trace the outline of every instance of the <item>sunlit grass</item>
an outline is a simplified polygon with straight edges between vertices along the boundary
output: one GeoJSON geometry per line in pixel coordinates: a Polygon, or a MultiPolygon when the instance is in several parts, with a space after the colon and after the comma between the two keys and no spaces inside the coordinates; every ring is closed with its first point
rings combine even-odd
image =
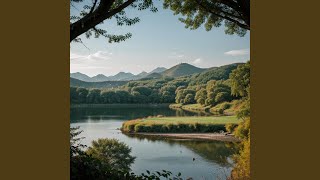
{"type": "Polygon", "coordinates": [[[204,117],[198,116],[188,116],[186,117],[153,117],[142,119],[133,120],[124,122],[121,129],[125,132],[164,132],[171,133],[179,132],[183,133],[196,132],[216,132],[225,131],[225,124],[237,124],[241,121],[234,116],[202,116],[204,117]]]}

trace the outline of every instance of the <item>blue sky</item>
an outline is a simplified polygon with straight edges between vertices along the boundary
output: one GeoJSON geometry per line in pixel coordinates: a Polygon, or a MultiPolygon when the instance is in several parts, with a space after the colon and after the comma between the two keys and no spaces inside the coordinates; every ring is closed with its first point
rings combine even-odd
{"type": "MultiPolygon", "coordinates": [[[[192,64],[198,67],[208,68],[207,67],[219,66],[236,62],[245,62],[250,59],[250,31],[243,38],[236,35],[226,35],[224,32],[224,25],[218,28],[214,28],[210,31],[205,31],[203,26],[195,30],[186,29],[183,24],[178,20],[179,16],[175,16],[171,10],[164,10],[159,2],[155,4],[158,9],[158,13],[153,13],[148,10],[142,11],[132,9],[126,10],[128,17],[139,17],[141,21],[133,26],[117,26],[115,21],[107,21],[98,27],[106,30],[111,33],[120,34],[131,32],[133,37],[121,43],[108,43],[106,39],[102,37],[97,39],[93,37],[86,39],[82,34],[81,38],[85,46],[80,43],[70,43],[70,72],[80,72],[92,76],[99,74],[109,75],[113,75],[121,71],[136,74],[145,71],[149,72],[157,67],[164,67],[169,68],[179,63],[184,62],[192,64]]],[[[77,9],[71,8],[71,14],[77,12],[81,7],[77,6],[77,9]]]]}

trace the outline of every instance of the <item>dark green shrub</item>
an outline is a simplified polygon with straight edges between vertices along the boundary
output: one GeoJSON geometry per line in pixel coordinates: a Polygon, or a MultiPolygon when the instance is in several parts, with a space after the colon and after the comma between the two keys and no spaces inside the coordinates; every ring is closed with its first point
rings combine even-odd
{"type": "Polygon", "coordinates": [[[232,133],[233,133],[233,132],[238,125],[237,124],[229,123],[225,125],[225,128],[227,132],[232,133]]]}
{"type": "Polygon", "coordinates": [[[127,130],[128,128],[129,132],[133,132],[135,129],[135,124],[129,124],[127,130]]]}
{"type": "Polygon", "coordinates": [[[143,132],[143,130],[144,126],[140,124],[138,124],[134,126],[134,132],[143,132]]]}
{"type": "Polygon", "coordinates": [[[235,128],[234,132],[235,136],[241,139],[247,139],[249,137],[250,131],[250,118],[249,118],[247,119],[246,119],[242,122],[239,124],[237,128],[235,128]]]}
{"type": "Polygon", "coordinates": [[[162,132],[167,133],[165,132],[169,132],[168,127],[166,125],[162,125],[162,132]]]}

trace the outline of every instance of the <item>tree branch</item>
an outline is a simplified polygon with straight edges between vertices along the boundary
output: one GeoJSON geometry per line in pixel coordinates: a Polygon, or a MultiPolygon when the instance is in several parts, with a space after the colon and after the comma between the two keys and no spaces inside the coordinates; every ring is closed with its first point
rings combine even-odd
{"type": "Polygon", "coordinates": [[[92,6],[90,11],[89,13],[90,15],[93,11],[95,7],[98,0],[94,0],[93,6],[92,6]]]}
{"type": "Polygon", "coordinates": [[[93,11],[94,12],[88,14],[84,17],[74,23],[73,22],[70,26],[70,42],[77,37],[82,34],[86,32],[100,23],[118,13],[131,4],[137,0],[127,0],[126,2],[111,10],[110,9],[115,1],[116,0],[101,0],[97,9],[93,11]]]}
{"type": "Polygon", "coordinates": [[[248,25],[240,23],[240,22],[227,16],[223,15],[220,14],[215,12],[210,9],[209,9],[205,6],[198,0],[196,0],[197,4],[203,8],[205,10],[217,16],[226,20],[228,20],[236,24],[240,27],[245,29],[250,30],[250,27],[248,25]]]}
{"type": "Polygon", "coordinates": [[[237,0],[237,4],[238,3],[240,8],[241,8],[243,13],[244,19],[246,23],[250,28],[250,0],[237,0]]]}

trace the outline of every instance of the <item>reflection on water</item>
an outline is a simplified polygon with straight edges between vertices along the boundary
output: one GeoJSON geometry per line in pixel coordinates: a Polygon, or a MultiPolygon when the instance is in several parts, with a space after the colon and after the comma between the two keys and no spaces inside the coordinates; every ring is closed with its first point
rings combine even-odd
{"type": "Polygon", "coordinates": [[[218,176],[224,179],[225,175],[230,173],[232,164],[231,157],[237,150],[237,145],[230,142],[195,140],[188,140],[168,139],[156,137],[145,137],[128,135],[122,134],[119,130],[123,121],[142,117],[159,115],[172,116],[185,116],[204,115],[202,114],[186,112],[181,110],[172,110],[167,107],[155,106],[145,106],[141,107],[109,107],[71,108],[71,127],[79,126],[83,132],[81,135],[86,138],[82,142],[83,144],[90,145],[91,141],[100,138],[115,138],[125,143],[132,148],[132,155],[137,157],[131,168],[133,172],[138,173],[146,172],[146,170],[154,171],[169,170],[175,174],[181,172],[184,178],[191,177],[195,179],[206,179],[211,180],[218,176]]]}
{"type": "Polygon", "coordinates": [[[125,134],[127,137],[139,139],[141,141],[146,140],[149,142],[163,141],[169,144],[170,145],[179,144],[189,149],[195,153],[199,155],[204,159],[210,162],[214,162],[223,166],[231,167],[232,163],[231,159],[229,157],[235,153],[239,150],[239,143],[233,142],[211,141],[205,140],[201,140],[181,139],[169,138],[154,136],[146,136],[129,134],[125,134]]]}
{"type": "Polygon", "coordinates": [[[93,120],[107,120],[116,118],[119,120],[127,120],[145,117],[150,116],[164,115],[165,116],[201,116],[206,114],[199,112],[197,113],[184,111],[180,109],[178,110],[174,110],[170,109],[166,104],[166,106],[162,105],[152,106],[145,105],[145,106],[140,105],[140,107],[130,106],[124,106],[118,105],[114,106],[110,105],[106,105],[104,106],[95,107],[77,108],[71,108],[70,110],[71,118],[70,116],[71,122],[87,121],[88,119],[93,120]]]}

